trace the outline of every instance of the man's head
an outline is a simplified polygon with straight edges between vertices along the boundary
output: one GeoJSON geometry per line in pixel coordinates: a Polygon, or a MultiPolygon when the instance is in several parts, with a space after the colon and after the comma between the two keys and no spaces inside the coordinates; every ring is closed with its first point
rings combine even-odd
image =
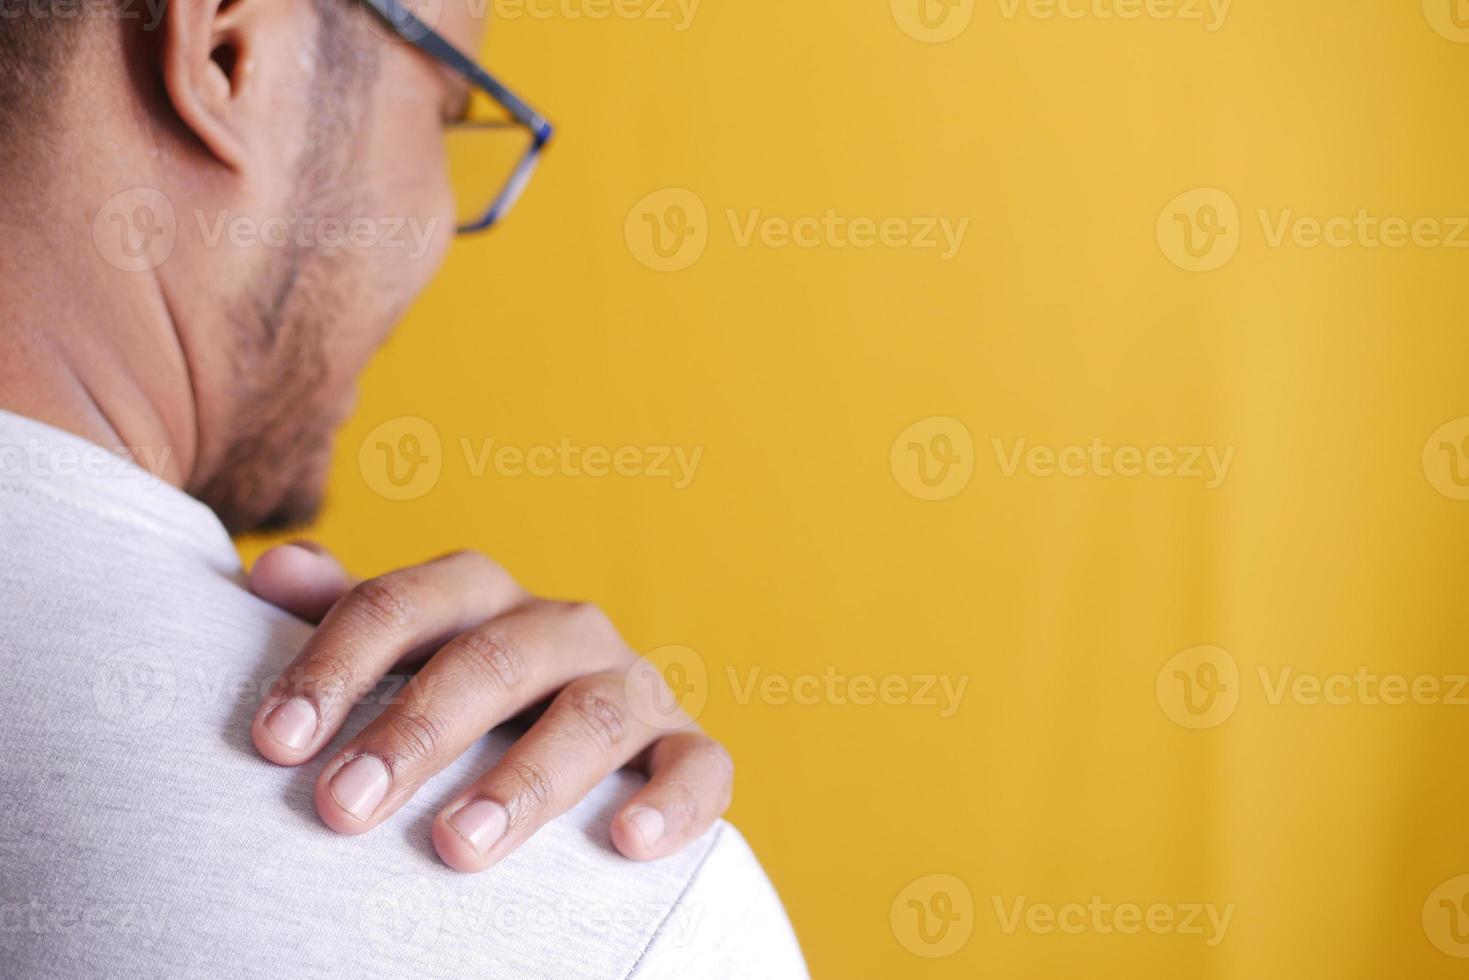
{"type": "MultiPolygon", "coordinates": [[[[13,190],[0,222],[32,233],[37,248],[67,255],[54,280],[74,283],[79,307],[29,327],[65,347],[102,419],[111,419],[120,386],[140,389],[185,464],[178,479],[235,530],[303,521],[318,507],[333,432],[349,410],[356,377],[442,259],[455,225],[441,130],[465,96],[462,84],[394,34],[359,0],[156,0],[80,0],[9,0],[0,0],[0,173],[13,190]]],[[[465,0],[435,5],[434,26],[465,50],[477,47],[479,27],[465,0]]]]}

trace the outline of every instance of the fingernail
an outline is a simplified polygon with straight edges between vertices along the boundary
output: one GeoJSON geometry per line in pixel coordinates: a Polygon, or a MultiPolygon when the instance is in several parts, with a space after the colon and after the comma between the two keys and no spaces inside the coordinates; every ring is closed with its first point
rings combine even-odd
{"type": "Polygon", "coordinates": [[[665,818],[659,810],[647,807],[638,807],[627,814],[628,821],[635,827],[645,844],[650,846],[654,844],[663,836],[665,828],[665,818]]]}
{"type": "Polygon", "coordinates": [[[285,548],[290,548],[292,553],[311,563],[320,563],[331,566],[332,561],[319,550],[306,543],[298,541],[289,541],[280,547],[285,548]]]}
{"type": "Polygon", "coordinates": [[[390,779],[387,767],[378,757],[369,755],[356,758],[343,767],[331,780],[329,786],[331,794],[340,806],[359,819],[368,819],[387,794],[390,779]]]}
{"type": "Polygon", "coordinates": [[[304,748],[316,730],[318,723],[318,717],[313,704],[305,698],[293,697],[275,708],[267,718],[265,727],[275,739],[292,749],[297,750],[304,748]]]}
{"type": "Polygon", "coordinates": [[[500,803],[480,798],[462,807],[449,818],[450,825],[481,855],[503,836],[508,824],[508,813],[500,803]]]}

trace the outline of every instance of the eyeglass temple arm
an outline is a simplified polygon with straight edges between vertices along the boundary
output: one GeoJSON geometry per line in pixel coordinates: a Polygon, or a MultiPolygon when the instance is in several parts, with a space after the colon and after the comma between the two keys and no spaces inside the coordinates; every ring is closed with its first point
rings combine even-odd
{"type": "Polygon", "coordinates": [[[399,0],[364,0],[405,40],[457,72],[487,92],[519,122],[532,130],[538,146],[548,141],[553,133],[553,128],[547,120],[482,67],[422,21],[399,0]]]}

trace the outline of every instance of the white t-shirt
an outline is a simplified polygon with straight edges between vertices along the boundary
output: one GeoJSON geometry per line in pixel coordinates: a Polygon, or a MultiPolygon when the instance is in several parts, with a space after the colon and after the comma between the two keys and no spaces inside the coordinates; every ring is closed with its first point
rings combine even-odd
{"type": "MultiPolygon", "coordinates": [[[[0,972],[7,976],[386,976],[506,978],[805,978],[800,950],[778,898],[738,831],[722,822],[689,848],[657,863],[636,863],[619,856],[608,839],[608,820],[639,783],[637,776],[619,772],[496,867],[474,876],[442,867],[430,844],[429,827],[437,809],[502,755],[512,738],[497,730],[434,779],[386,823],[362,837],[342,837],[323,827],[312,807],[312,785],[329,752],[297,770],[277,767],[258,757],[249,740],[250,721],[265,685],[302,647],[310,628],[249,594],[232,542],[208,508],[109,451],[34,421],[0,411],[0,908],[0,972]]],[[[357,710],[336,742],[340,744],[382,709],[370,702],[357,710]]]]}

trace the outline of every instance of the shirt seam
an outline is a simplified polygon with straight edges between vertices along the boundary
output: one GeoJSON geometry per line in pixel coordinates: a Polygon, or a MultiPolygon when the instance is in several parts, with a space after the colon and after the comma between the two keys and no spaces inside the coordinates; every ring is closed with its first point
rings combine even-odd
{"type": "Polygon", "coordinates": [[[51,491],[24,484],[0,481],[0,492],[44,502],[80,512],[114,525],[125,525],[158,535],[212,560],[217,557],[213,551],[190,537],[146,515],[126,507],[94,506],[64,492],[51,491]]]}
{"type": "Polygon", "coordinates": [[[691,873],[676,897],[660,920],[628,971],[623,976],[623,980],[632,980],[642,967],[652,949],[664,932],[675,911],[681,904],[699,878],[722,839],[726,831],[726,826],[720,825],[712,842],[707,850],[691,873]]]}

